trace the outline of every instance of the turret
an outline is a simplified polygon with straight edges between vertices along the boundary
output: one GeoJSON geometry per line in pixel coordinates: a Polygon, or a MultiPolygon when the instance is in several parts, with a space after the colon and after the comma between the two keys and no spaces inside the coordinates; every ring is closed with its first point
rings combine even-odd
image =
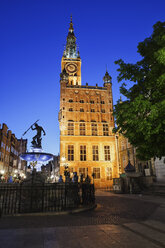
{"type": "Polygon", "coordinates": [[[106,71],[105,76],[103,78],[104,83],[112,83],[112,78],[109,74],[107,70],[106,71]]]}

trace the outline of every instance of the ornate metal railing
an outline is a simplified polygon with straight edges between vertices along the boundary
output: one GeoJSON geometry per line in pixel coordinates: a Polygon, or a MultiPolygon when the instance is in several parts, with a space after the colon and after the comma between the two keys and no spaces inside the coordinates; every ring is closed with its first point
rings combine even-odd
{"type": "Polygon", "coordinates": [[[93,184],[85,183],[79,184],[81,183],[69,183],[39,184],[34,183],[28,184],[10,184],[0,183],[0,210],[1,214],[5,215],[9,215],[23,213],[49,212],[62,211],[71,210],[76,208],[80,208],[84,206],[90,206],[94,205],[95,201],[95,193],[93,184]]]}

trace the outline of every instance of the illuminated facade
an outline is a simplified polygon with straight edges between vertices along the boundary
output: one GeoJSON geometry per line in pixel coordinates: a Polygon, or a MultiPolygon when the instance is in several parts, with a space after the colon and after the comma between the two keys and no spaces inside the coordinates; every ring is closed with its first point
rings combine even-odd
{"type": "Polygon", "coordinates": [[[120,176],[119,175],[117,143],[116,135],[111,132],[114,127],[113,108],[112,85],[111,78],[107,71],[103,79],[104,83],[103,87],[96,86],[82,85],[81,82],[81,60],[80,55],[77,49],[72,20],[71,20],[66,46],[63,54],[61,63],[60,86],[60,110],[59,114],[60,134],[60,174],[64,175],[64,166],[67,164],[71,173],[76,171],[79,177],[82,173],[85,179],[87,173],[92,178],[92,174],[94,176],[95,187],[106,187],[112,185],[112,178],[120,176]]]}
{"type": "Polygon", "coordinates": [[[10,129],[9,131],[7,126],[4,122],[2,125],[2,128],[0,128],[0,174],[3,170],[3,173],[8,175],[12,173],[16,170],[19,172],[17,173],[23,172],[25,171],[26,165],[26,161],[24,161],[20,160],[19,155],[21,153],[26,151],[27,147],[27,139],[17,139],[10,129]]]}

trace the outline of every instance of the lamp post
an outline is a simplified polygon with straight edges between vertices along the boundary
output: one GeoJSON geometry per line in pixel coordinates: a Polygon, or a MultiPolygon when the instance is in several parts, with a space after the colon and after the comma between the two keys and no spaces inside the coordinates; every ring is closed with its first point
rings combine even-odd
{"type": "Polygon", "coordinates": [[[3,170],[1,170],[0,173],[0,181],[2,182],[4,179],[4,175],[5,171],[3,170]]]}
{"type": "Polygon", "coordinates": [[[63,156],[61,159],[64,164],[63,163],[64,169],[65,182],[69,182],[70,180],[70,174],[68,164],[64,161],[66,161],[66,158],[63,156]]]}

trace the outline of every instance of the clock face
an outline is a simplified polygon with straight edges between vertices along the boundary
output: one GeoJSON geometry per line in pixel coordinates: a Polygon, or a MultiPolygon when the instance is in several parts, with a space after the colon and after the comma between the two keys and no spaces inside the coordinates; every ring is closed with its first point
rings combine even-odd
{"type": "Polygon", "coordinates": [[[65,67],[67,72],[70,73],[75,73],[77,70],[77,66],[76,65],[72,63],[68,63],[68,65],[67,63],[65,67]]]}

